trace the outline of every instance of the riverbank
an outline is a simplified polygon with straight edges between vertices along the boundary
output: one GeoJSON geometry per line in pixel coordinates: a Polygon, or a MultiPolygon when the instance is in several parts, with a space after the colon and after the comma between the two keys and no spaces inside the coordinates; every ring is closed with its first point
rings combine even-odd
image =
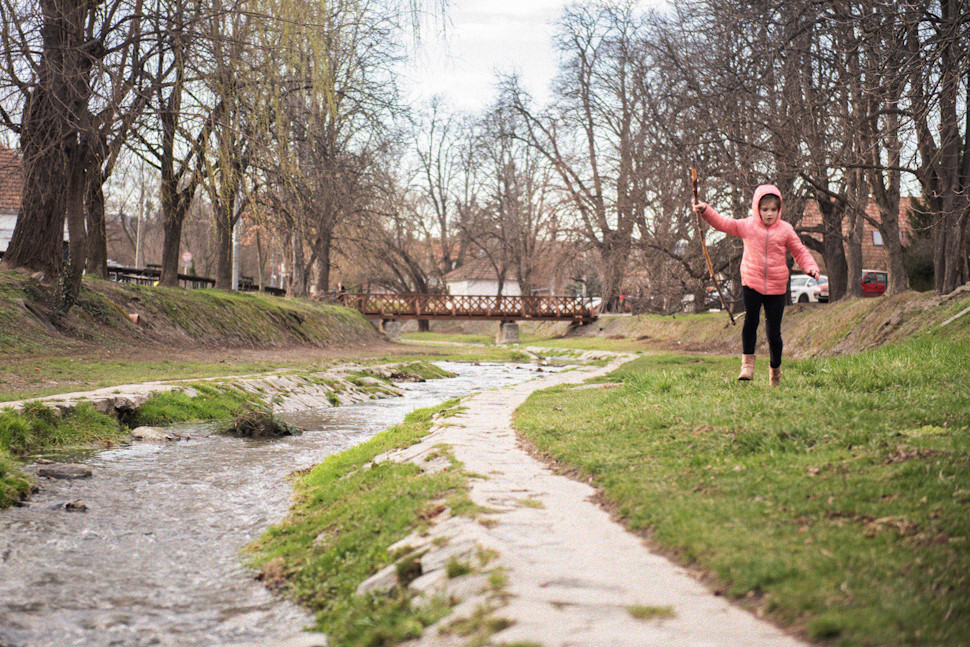
{"type": "Polygon", "coordinates": [[[701,574],[713,590],[810,639],[836,645],[963,644],[970,630],[970,521],[970,339],[940,341],[928,336],[846,357],[785,361],[782,388],[768,387],[766,366],[760,364],[753,384],[735,382],[736,359],[674,355],[643,356],[603,379],[603,384],[577,397],[574,391],[560,388],[536,394],[516,412],[515,425],[541,458],[598,488],[600,500],[622,522],[662,553],[701,574]]]}
{"type": "MultiPolygon", "coordinates": [[[[383,644],[430,645],[541,645],[590,644],[668,645],[702,638],[713,644],[766,644],[771,633],[738,639],[718,635],[761,616],[804,640],[835,645],[961,644],[970,629],[970,532],[966,512],[970,489],[970,317],[962,316],[970,302],[967,292],[933,302],[907,294],[898,301],[853,302],[831,311],[813,309],[817,344],[785,363],[782,388],[769,389],[763,359],[755,383],[736,383],[736,358],[652,353],[636,336],[599,340],[584,336],[542,340],[544,346],[570,352],[589,347],[630,348],[643,356],[581,387],[563,385],[533,394],[515,414],[515,428],[541,462],[594,488],[585,492],[649,547],[693,573],[707,588],[680,600],[660,575],[642,576],[659,556],[628,562],[608,593],[597,588],[608,566],[601,557],[628,540],[617,535],[590,563],[588,541],[552,524],[584,518],[550,489],[504,465],[509,459],[519,466],[514,434],[503,430],[502,413],[518,401],[508,392],[460,403],[469,410],[427,428],[418,445],[413,438],[342,465],[338,457],[303,480],[293,517],[256,544],[265,577],[318,611],[318,629],[334,632],[335,645],[383,644]],[[389,470],[392,462],[403,462],[412,481],[446,469],[461,470],[471,505],[454,512],[446,500],[427,499],[414,508],[377,492],[369,507],[402,515],[410,521],[357,552],[339,523],[323,522],[322,493],[368,465],[389,470]],[[742,621],[719,621],[695,635],[682,622],[699,627],[696,601],[726,599],[752,612],[742,621]],[[328,578],[336,576],[325,554],[369,564],[340,586],[340,622],[326,603],[328,578]],[[398,611],[392,618],[372,615],[390,604],[398,611]],[[462,435],[469,417],[477,420],[472,438],[462,435]],[[544,545],[555,546],[542,560],[537,557],[544,545]],[[872,347],[850,355],[855,346],[872,347]]],[[[415,336],[424,340],[469,341],[463,333],[441,332],[415,336]]],[[[607,522],[586,520],[585,525],[602,530],[607,522]]],[[[391,475],[381,488],[396,489],[391,475]]]]}
{"type": "Polygon", "coordinates": [[[27,506],[0,511],[0,644],[27,647],[74,644],[93,645],[254,645],[269,646],[323,644],[320,640],[283,641],[313,622],[307,611],[270,593],[245,566],[240,549],[286,515],[292,495],[291,480],[335,453],[354,446],[404,419],[413,409],[427,407],[489,387],[518,382],[538,374],[538,367],[495,363],[448,363],[440,364],[458,377],[393,383],[405,396],[378,398],[316,410],[279,414],[285,422],[303,428],[305,433],[268,440],[225,435],[213,424],[177,424],[165,430],[187,439],[178,441],[126,443],[103,451],[74,453],[72,458],[89,466],[93,474],[80,480],[40,479],[42,487],[27,506]]]}
{"type": "Polygon", "coordinates": [[[0,508],[20,503],[29,495],[31,484],[13,459],[46,452],[97,447],[106,448],[132,439],[173,440],[180,437],[146,427],[187,422],[227,420],[249,411],[267,411],[273,414],[322,409],[382,397],[393,397],[403,395],[394,382],[413,382],[452,376],[452,374],[426,362],[420,360],[392,363],[343,363],[324,370],[292,370],[260,375],[222,377],[201,380],[154,381],[6,403],[0,411],[0,508]]]}
{"type": "MultiPolygon", "coordinates": [[[[887,297],[844,300],[836,303],[798,304],[787,307],[783,321],[783,333],[786,356],[791,358],[832,357],[854,354],[884,345],[904,342],[915,335],[931,334],[940,339],[955,338],[970,335],[970,286],[965,286],[948,295],[938,296],[931,293],[910,291],[887,297]],[[958,317],[946,325],[941,325],[953,317],[958,317]]],[[[727,315],[721,311],[699,314],[651,315],[606,315],[586,326],[572,327],[565,323],[520,322],[522,343],[562,349],[601,349],[619,352],[649,352],[662,351],[711,355],[739,355],[741,317],[736,327],[731,325],[727,315]]],[[[443,341],[494,344],[495,324],[490,322],[445,322],[433,321],[430,333],[418,333],[414,325],[405,326],[404,337],[412,341],[443,341]]],[[[757,353],[764,356],[767,352],[762,325],[757,353]]]]}

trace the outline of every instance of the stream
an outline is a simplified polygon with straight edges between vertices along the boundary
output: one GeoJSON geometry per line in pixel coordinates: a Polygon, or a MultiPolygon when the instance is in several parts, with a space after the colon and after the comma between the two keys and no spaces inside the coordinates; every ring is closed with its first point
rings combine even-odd
{"type": "Polygon", "coordinates": [[[74,480],[37,479],[41,489],[25,507],[0,511],[0,647],[143,646],[221,645],[254,641],[269,644],[313,624],[310,613],[264,588],[245,565],[240,549],[286,515],[291,494],[286,475],[312,465],[397,423],[413,410],[478,391],[520,382],[536,376],[535,365],[438,363],[459,377],[398,385],[406,395],[288,416],[286,420],[307,430],[304,434],[273,441],[257,441],[226,437],[213,433],[211,425],[184,425],[173,428],[191,439],[167,444],[134,444],[55,459],[82,462],[93,468],[93,478],[74,480]],[[66,511],[65,502],[82,501],[87,511],[66,511]]]}

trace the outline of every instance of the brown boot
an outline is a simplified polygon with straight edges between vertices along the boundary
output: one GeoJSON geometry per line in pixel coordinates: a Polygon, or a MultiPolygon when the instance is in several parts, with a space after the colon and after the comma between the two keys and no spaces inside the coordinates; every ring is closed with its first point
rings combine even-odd
{"type": "Polygon", "coordinates": [[[737,379],[740,381],[749,381],[753,379],[756,355],[752,354],[742,354],[742,361],[741,370],[737,379]]]}
{"type": "Polygon", "coordinates": [[[781,375],[782,371],[780,366],[778,367],[770,367],[770,386],[780,386],[781,375]]]}

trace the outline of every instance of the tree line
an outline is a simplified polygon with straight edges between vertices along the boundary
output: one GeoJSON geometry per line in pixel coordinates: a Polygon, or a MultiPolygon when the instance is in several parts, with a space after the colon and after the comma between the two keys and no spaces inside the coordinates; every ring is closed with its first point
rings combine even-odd
{"type": "MultiPolygon", "coordinates": [[[[425,6],[390,0],[339,0],[317,4],[298,0],[91,0],[1,0],[0,124],[17,137],[25,175],[21,215],[3,264],[59,276],[67,304],[83,272],[106,275],[105,187],[118,165],[134,158],[154,169],[162,233],[162,285],[176,285],[184,220],[202,205],[213,234],[217,287],[231,286],[233,229],[243,221],[263,250],[273,243],[286,259],[288,293],[297,296],[328,291],[333,271],[391,289],[421,292],[441,291],[445,274],[473,260],[488,265],[501,282],[514,279],[527,294],[550,265],[610,303],[635,281],[647,283],[647,307],[663,312],[680,306],[684,293],[703,303],[706,269],[689,209],[688,168],[701,170],[704,197],[724,213],[746,216],[754,187],[766,181],[779,185],[786,197],[784,216],[825,260],[832,300],[861,293],[863,223],[878,228],[887,253],[890,293],[910,287],[899,218],[901,197],[914,196],[913,237],[924,240],[937,293],[948,293],[968,280],[970,9],[959,0],[855,0],[802,3],[690,0],[656,11],[629,0],[570,4],[559,17],[556,44],[561,60],[550,102],[538,106],[513,74],[497,78],[494,103],[478,114],[461,114],[437,99],[415,110],[401,100],[397,81],[406,52],[401,43],[425,6]],[[809,202],[821,213],[821,225],[800,222],[809,202]],[[66,221],[72,245],[65,264],[59,249],[66,221]]],[[[738,278],[741,249],[735,240],[710,240],[717,271],[738,278]]]]}

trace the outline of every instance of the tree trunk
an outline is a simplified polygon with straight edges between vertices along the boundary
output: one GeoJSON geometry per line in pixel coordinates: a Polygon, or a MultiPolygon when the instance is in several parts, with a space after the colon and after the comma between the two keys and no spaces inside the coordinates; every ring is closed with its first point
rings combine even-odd
{"type": "Polygon", "coordinates": [[[42,272],[49,277],[57,276],[62,269],[63,259],[62,249],[66,203],[65,187],[68,183],[68,159],[60,142],[50,142],[55,136],[45,133],[30,133],[34,129],[45,131],[43,124],[25,124],[22,145],[24,149],[23,165],[25,178],[23,188],[20,213],[10,242],[2,262],[6,268],[20,267],[42,272]],[[41,138],[46,141],[32,143],[41,138]]]}
{"type": "MultiPolygon", "coordinates": [[[[856,298],[862,298],[862,287],[861,280],[863,267],[862,244],[862,239],[864,227],[864,220],[860,214],[851,208],[847,216],[849,220],[849,234],[845,244],[847,252],[846,261],[848,282],[846,296],[856,298]]],[[[832,283],[830,276],[830,293],[832,283]]]]}
{"type": "Polygon", "coordinates": [[[264,266],[265,262],[261,240],[260,231],[257,229],[255,236],[255,243],[257,258],[257,284],[260,292],[264,291],[264,266]]]}
{"type": "Polygon", "coordinates": [[[225,207],[216,205],[218,212],[215,217],[216,243],[216,282],[215,286],[217,289],[232,290],[232,225],[231,220],[225,212],[225,207]]]}
{"type": "Polygon", "coordinates": [[[604,237],[604,244],[599,247],[599,251],[602,263],[600,272],[603,292],[601,298],[604,305],[611,310],[615,308],[616,302],[621,289],[630,250],[630,245],[624,240],[617,240],[617,232],[611,232],[611,234],[604,237]]]}
{"type": "Polygon", "coordinates": [[[822,216],[823,238],[822,254],[828,271],[830,295],[830,302],[838,301],[846,295],[847,283],[847,266],[843,244],[842,227],[842,222],[844,215],[844,207],[839,204],[831,202],[826,195],[819,193],[816,198],[822,216]]]}
{"type": "Polygon", "coordinates": [[[69,236],[69,244],[68,265],[61,278],[60,286],[54,307],[55,316],[65,316],[75,302],[80,290],[87,253],[87,235],[85,229],[84,196],[85,190],[85,174],[84,164],[76,159],[83,156],[78,145],[75,145],[73,159],[73,169],[67,189],[67,216],[69,236]]]}
{"type": "Polygon", "coordinates": [[[947,213],[945,229],[945,248],[946,264],[942,284],[942,294],[947,294],[966,283],[968,279],[967,238],[967,232],[968,214],[965,206],[960,213],[947,213]]]}
{"type": "Polygon", "coordinates": [[[21,267],[43,272],[50,277],[57,275],[62,269],[62,246],[68,187],[72,179],[72,164],[79,161],[70,155],[78,143],[78,117],[86,112],[90,90],[87,78],[98,50],[84,45],[84,26],[90,3],[77,3],[66,0],[41,0],[43,17],[41,58],[37,68],[37,83],[27,97],[21,127],[21,144],[24,179],[20,213],[9,245],[3,259],[3,267],[21,267]]]}
{"type": "Polygon", "coordinates": [[[329,291],[330,259],[332,243],[332,234],[328,232],[324,235],[319,237],[316,242],[316,252],[314,260],[313,276],[315,293],[318,297],[324,295],[329,291]]]}
{"type": "Polygon", "coordinates": [[[169,213],[163,219],[163,244],[159,285],[170,287],[178,287],[178,270],[181,235],[184,213],[180,216],[174,213],[169,213]]]}
{"type": "Polygon", "coordinates": [[[305,297],[307,293],[307,284],[303,250],[303,239],[299,231],[299,227],[295,226],[291,231],[291,249],[290,247],[292,269],[289,277],[287,293],[287,297],[305,297]]]}
{"type": "Polygon", "coordinates": [[[107,278],[107,249],[105,211],[105,201],[103,189],[103,177],[100,164],[92,165],[89,170],[89,180],[87,184],[85,203],[86,207],[88,243],[86,270],[88,274],[102,278],[107,278]]]}

